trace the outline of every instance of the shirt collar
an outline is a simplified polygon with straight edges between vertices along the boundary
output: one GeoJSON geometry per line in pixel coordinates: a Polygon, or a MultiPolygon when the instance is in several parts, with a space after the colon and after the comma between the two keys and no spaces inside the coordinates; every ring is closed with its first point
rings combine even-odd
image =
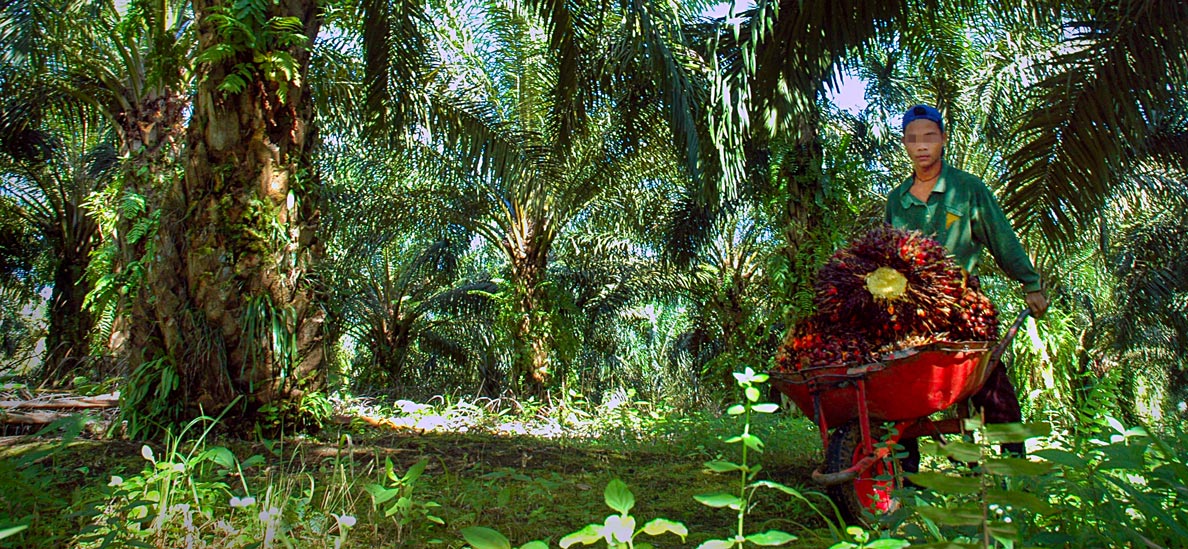
{"type": "MultiPolygon", "coordinates": [[[[942,159],[942,168],[937,181],[931,193],[939,193],[944,194],[947,190],[947,183],[946,181],[951,169],[942,159]]],[[[902,207],[907,208],[916,203],[914,198],[910,192],[911,185],[913,184],[914,176],[908,178],[902,188],[902,192],[900,196],[900,200],[902,207]]]]}

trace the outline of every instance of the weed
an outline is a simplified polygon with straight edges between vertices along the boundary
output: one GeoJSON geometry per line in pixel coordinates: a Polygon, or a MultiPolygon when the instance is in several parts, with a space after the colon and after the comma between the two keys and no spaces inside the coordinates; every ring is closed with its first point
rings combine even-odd
{"type": "MultiPolygon", "coordinates": [[[[662,518],[653,519],[641,528],[636,529],[637,521],[630,513],[635,504],[634,495],[621,480],[613,479],[607,486],[604,492],[606,505],[620,514],[607,516],[602,524],[591,524],[562,538],[559,543],[563,549],[579,543],[585,545],[605,541],[608,547],[618,549],[629,549],[637,547],[634,540],[641,534],[652,536],[658,536],[669,533],[679,536],[683,541],[688,533],[686,527],[681,523],[662,518]]],[[[649,544],[639,544],[640,549],[652,546],[649,544]]]]}
{"type": "Polygon", "coordinates": [[[857,526],[850,526],[846,528],[846,533],[853,541],[842,541],[833,545],[828,549],[899,549],[909,546],[909,542],[896,539],[873,539],[870,533],[857,526]]]}
{"type": "Polygon", "coordinates": [[[413,495],[420,478],[428,464],[428,459],[422,459],[408,469],[404,475],[398,475],[390,458],[386,458],[384,474],[388,482],[373,483],[366,486],[366,490],[372,497],[374,507],[378,510],[388,502],[392,502],[384,511],[384,516],[392,518],[397,526],[396,541],[402,541],[408,528],[427,523],[444,525],[444,520],[433,514],[434,509],[441,507],[438,503],[431,501],[418,501],[413,495]]]}
{"type": "Polygon", "coordinates": [[[778,530],[769,530],[761,533],[745,534],[745,519],[755,492],[760,488],[772,488],[803,500],[821,514],[811,502],[797,491],[782,484],[756,479],[762,468],[760,464],[752,464],[748,462],[749,452],[763,453],[764,442],[750,431],[752,413],[769,414],[779,409],[777,404],[760,402],[762,392],[759,387],[769,378],[767,374],[758,374],[748,367],[745,371],[732,374],[744,395],[743,403],[728,407],[727,414],[733,416],[743,416],[743,432],[724,440],[729,444],[741,444],[741,459],[739,463],[727,461],[709,461],[705,466],[712,472],[724,474],[737,474],[738,481],[736,493],[724,492],[694,496],[699,503],[716,508],[729,508],[737,513],[736,529],[731,537],[720,539],[712,539],[701,544],[698,549],[723,549],[743,546],[747,543],[764,546],[781,546],[796,540],[797,536],[778,530]]]}

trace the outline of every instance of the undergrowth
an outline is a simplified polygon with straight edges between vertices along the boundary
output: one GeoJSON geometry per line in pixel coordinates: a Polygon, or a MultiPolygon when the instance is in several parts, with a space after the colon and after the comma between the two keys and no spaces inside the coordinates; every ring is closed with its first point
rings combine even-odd
{"type": "Polygon", "coordinates": [[[870,527],[841,528],[832,509],[807,478],[822,459],[817,427],[794,411],[771,414],[775,407],[757,398],[761,375],[740,373],[740,403],[723,415],[677,414],[656,404],[626,401],[595,406],[577,399],[561,404],[437,399],[429,403],[336,401],[338,414],[357,419],[332,425],[316,436],[292,434],[274,439],[228,440],[213,436],[214,419],[201,418],[158,444],[80,439],[86,422],[80,417],[0,447],[0,547],[314,547],[512,547],[510,539],[532,548],[594,544],[628,547],[725,547],[783,543],[798,547],[900,547],[907,543],[954,547],[1174,545],[1187,538],[1185,434],[1175,429],[1155,434],[1104,418],[1093,431],[1056,429],[1049,435],[1030,426],[1013,431],[984,430],[972,441],[932,449],[929,473],[916,479],[923,488],[902,493],[903,511],[870,527]],[[1033,453],[1027,461],[996,458],[990,448],[1005,438],[1032,438],[1033,453]]]}

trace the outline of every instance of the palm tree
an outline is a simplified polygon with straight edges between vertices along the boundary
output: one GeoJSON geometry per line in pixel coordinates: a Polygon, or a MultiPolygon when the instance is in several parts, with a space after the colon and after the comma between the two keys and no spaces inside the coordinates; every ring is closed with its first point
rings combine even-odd
{"type": "Polygon", "coordinates": [[[322,22],[315,2],[239,5],[217,1],[193,3],[200,54],[194,59],[198,82],[185,143],[188,153],[184,177],[163,187],[160,200],[161,220],[152,244],[154,259],[145,270],[145,286],[154,292],[131,325],[133,364],[177,372],[177,405],[163,414],[174,420],[202,410],[220,410],[244,395],[244,410],[254,410],[262,404],[289,399],[319,387],[322,371],[321,324],[323,317],[306,274],[316,252],[317,176],[310,158],[313,132],[312,105],[305,82],[311,45],[322,22]]]}
{"type": "MultiPolygon", "coordinates": [[[[411,365],[421,360],[433,361],[439,370],[448,363],[460,370],[473,368],[478,351],[457,335],[457,324],[475,330],[493,307],[489,296],[497,291],[495,284],[464,269],[473,236],[456,227],[437,228],[410,214],[402,183],[419,179],[414,172],[401,168],[400,159],[377,153],[357,142],[325,147],[319,157],[327,175],[326,195],[339,206],[325,213],[326,252],[318,272],[326,293],[330,341],[339,341],[344,335],[358,350],[352,363],[351,384],[372,394],[381,386],[384,392],[407,395],[412,387],[408,380],[423,378],[411,365]]],[[[461,387],[469,376],[454,380],[461,387]]]]}
{"type": "Polygon", "coordinates": [[[690,309],[691,331],[704,347],[710,340],[715,351],[697,374],[708,386],[723,389],[731,388],[731,374],[741,364],[764,367],[767,359],[774,355],[779,336],[777,315],[772,311],[780,302],[772,297],[771,258],[780,243],[779,234],[762,211],[739,204],[708,221],[711,230],[705,232],[687,219],[695,198],[687,195],[675,208],[673,214],[686,221],[667,224],[675,232],[669,235],[669,253],[676,253],[664,275],[665,284],[690,309]],[[691,248],[672,244],[688,238],[689,232],[708,233],[712,238],[691,248]]]}
{"type": "MultiPolygon", "coordinates": [[[[541,394],[553,374],[549,359],[555,337],[549,279],[550,254],[559,235],[588,212],[591,205],[608,197],[619,197],[625,187],[675,175],[667,152],[666,125],[655,118],[657,110],[643,105],[634,116],[623,116],[622,110],[609,107],[636,100],[626,89],[604,90],[601,97],[579,97],[565,104],[565,77],[559,57],[542,42],[531,38],[531,21],[511,11],[495,8],[486,13],[492,35],[473,38],[485,42],[490,61],[461,70],[454,86],[463,92],[449,92],[449,83],[443,86],[428,125],[443,141],[420,152],[436,160],[447,158],[455,168],[448,185],[421,192],[424,200],[441,205],[447,220],[466,227],[500,249],[508,262],[506,293],[510,311],[509,333],[514,349],[509,386],[519,394],[541,394]],[[480,97],[482,102],[468,101],[465,97],[480,97]]],[[[604,14],[612,33],[607,40],[627,40],[613,32],[624,24],[615,13],[604,14]]],[[[591,70],[605,59],[595,56],[578,58],[579,70],[591,70]]]]}
{"type": "MultiPolygon", "coordinates": [[[[92,285],[85,275],[90,255],[98,240],[97,224],[90,214],[88,200],[91,193],[103,187],[113,176],[118,162],[110,133],[100,117],[93,112],[83,120],[44,117],[37,126],[19,132],[24,141],[21,148],[4,147],[0,155],[0,192],[14,200],[17,207],[10,209],[21,221],[36,229],[36,233],[44,241],[53,265],[52,293],[50,299],[47,353],[42,362],[41,378],[53,384],[66,384],[86,365],[90,350],[90,335],[95,321],[83,303],[92,285]],[[41,143],[40,147],[22,151],[29,143],[41,143]]],[[[4,112],[26,112],[21,103],[22,93],[9,89],[4,95],[4,112]]]]}
{"type": "MultiPolygon", "coordinates": [[[[114,151],[123,159],[119,176],[106,179],[108,186],[89,203],[91,214],[100,221],[103,243],[94,251],[99,261],[92,264],[86,252],[80,255],[74,268],[89,271],[96,291],[88,308],[109,318],[119,309],[123,315],[136,306],[121,295],[137,296],[148,248],[156,219],[155,212],[161,188],[174,178],[182,142],[183,117],[189,104],[185,89],[189,74],[186,65],[192,44],[187,2],[132,1],[119,7],[109,2],[65,2],[58,0],[37,0],[23,5],[6,4],[3,13],[7,48],[4,53],[20,83],[26,113],[52,112],[65,124],[87,124],[95,134],[97,121],[87,118],[86,108],[95,109],[115,132],[114,151]]],[[[111,350],[118,353],[122,347],[116,343],[111,350]]],[[[62,336],[80,337],[86,334],[75,333],[62,336]]]]}

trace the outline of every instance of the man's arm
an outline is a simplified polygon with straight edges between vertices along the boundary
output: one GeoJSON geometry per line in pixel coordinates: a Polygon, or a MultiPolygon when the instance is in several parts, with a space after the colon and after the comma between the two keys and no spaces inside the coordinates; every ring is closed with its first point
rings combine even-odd
{"type": "Polygon", "coordinates": [[[1025,294],[1025,301],[1035,317],[1042,317],[1048,306],[1048,300],[1043,292],[1040,277],[1022,246],[1016,234],[995,198],[984,184],[979,186],[974,193],[974,204],[979,218],[973,227],[975,239],[989,249],[996,262],[1005,273],[1022,284],[1025,294]]]}

